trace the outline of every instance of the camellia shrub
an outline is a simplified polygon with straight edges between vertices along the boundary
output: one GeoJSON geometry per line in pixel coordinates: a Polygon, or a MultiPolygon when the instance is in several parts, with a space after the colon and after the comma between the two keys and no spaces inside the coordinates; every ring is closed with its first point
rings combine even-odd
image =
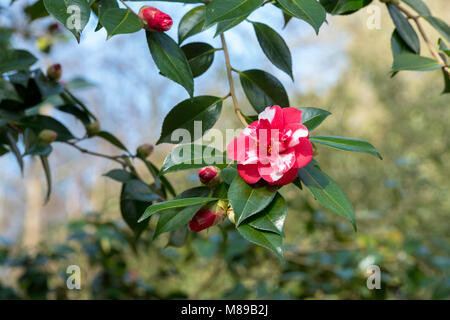
{"type": "MultiPolygon", "coordinates": [[[[293,61],[287,44],[276,30],[266,24],[249,20],[250,14],[263,6],[270,6],[284,17],[286,25],[292,18],[306,21],[318,34],[328,15],[348,15],[370,5],[373,0],[165,0],[198,5],[187,11],[180,21],[173,21],[169,11],[165,13],[152,6],[143,6],[139,12],[133,11],[123,0],[38,0],[25,10],[32,20],[50,15],[69,30],[79,43],[81,33],[92,15],[98,20],[97,30],[104,28],[109,37],[145,30],[149,51],[161,75],[185,88],[187,93],[186,99],[175,104],[164,120],[157,144],[168,143],[175,145],[160,169],[148,159],[154,149],[153,145],[143,144],[133,153],[112,133],[104,130],[91,110],[60,81],[64,66],[57,64],[50,66],[46,72],[31,67],[38,61],[30,52],[11,47],[8,41],[1,43],[0,61],[0,154],[13,153],[22,169],[24,156],[40,157],[48,183],[47,200],[51,193],[51,172],[48,159],[56,143],[63,143],[90,155],[106,158],[121,166],[104,175],[122,184],[120,207],[123,218],[133,232],[136,240],[148,226],[150,218],[159,216],[153,238],[170,231],[170,241],[181,246],[188,230],[198,232],[220,224],[228,219],[245,239],[273,251],[281,260],[284,221],[288,212],[286,202],[278,190],[293,183],[299,192],[307,190],[325,207],[348,220],[356,231],[357,225],[352,204],[336,182],[326,174],[314,157],[319,146],[370,154],[381,159],[381,155],[370,142],[353,138],[314,135],[313,131],[331,114],[319,107],[291,106],[284,86],[276,77],[265,71],[256,69],[238,70],[233,67],[225,33],[242,22],[252,24],[262,51],[269,61],[293,79],[293,61]],[[222,96],[196,95],[194,79],[208,71],[217,54],[224,54],[228,84],[222,96]],[[84,125],[85,131],[82,136],[74,134],[55,118],[39,114],[39,106],[51,98],[58,110],[71,115],[84,125]],[[165,175],[171,172],[199,168],[200,186],[177,193],[165,175]],[[214,129],[226,100],[231,100],[236,117],[243,126],[239,129],[227,129],[225,133],[214,129]],[[95,137],[103,139],[123,151],[121,155],[113,156],[82,148],[78,143],[95,137]],[[192,36],[215,27],[215,36],[220,38],[221,47],[217,48],[206,42],[185,43],[192,36]],[[243,90],[255,113],[251,114],[242,113],[232,74],[238,75],[243,90]],[[151,184],[144,182],[135,168],[135,161],[142,161],[154,178],[151,184]],[[215,136],[215,146],[198,143],[207,131],[215,136]],[[179,27],[177,42],[164,32],[175,26],[179,27]]],[[[445,81],[444,94],[450,91],[449,67],[446,61],[450,53],[445,41],[450,41],[450,28],[445,22],[433,15],[422,0],[383,0],[395,26],[391,39],[393,62],[391,76],[402,70],[422,71],[441,70],[445,81]],[[437,44],[430,43],[421,24],[426,21],[444,37],[437,44]],[[420,36],[432,58],[422,56],[420,36]]]]}

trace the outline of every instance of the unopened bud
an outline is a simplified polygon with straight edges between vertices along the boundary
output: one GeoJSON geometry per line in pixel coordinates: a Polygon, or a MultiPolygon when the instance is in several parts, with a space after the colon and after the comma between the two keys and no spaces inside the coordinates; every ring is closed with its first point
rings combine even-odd
{"type": "Polygon", "coordinates": [[[87,135],[90,137],[94,136],[100,132],[100,125],[98,121],[96,121],[91,123],[86,127],[87,133],[87,135]]]}
{"type": "Polygon", "coordinates": [[[172,27],[173,21],[171,17],[165,13],[153,7],[149,6],[145,6],[140,9],[138,16],[143,23],[146,30],[153,31],[160,31],[158,32],[168,31],[172,27]]]}
{"type": "Polygon", "coordinates": [[[235,223],[235,213],[231,206],[230,206],[227,212],[227,216],[231,223],[232,222],[234,225],[235,223]]]}
{"type": "Polygon", "coordinates": [[[221,178],[219,173],[220,169],[214,166],[208,166],[200,169],[198,175],[201,182],[206,185],[210,187],[212,187],[216,186],[221,182],[221,178]]]}
{"type": "Polygon", "coordinates": [[[139,158],[144,159],[148,158],[152,153],[154,149],[154,146],[149,144],[144,144],[140,146],[137,149],[136,153],[139,158]]]}
{"type": "Polygon", "coordinates": [[[47,70],[47,76],[52,80],[57,81],[61,78],[62,74],[62,68],[60,64],[52,64],[47,70]]]}
{"type": "Polygon", "coordinates": [[[38,139],[42,142],[49,144],[53,142],[57,139],[57,134],[55,131],[46,129],[44,130],[42,130],[39,134],[38,139]]]}
{"type": "Polygon", "coordinates": [[[189,223],[189,228],[195,232],[199,232],[206,229],[221,223],[225,220],[226,214],[226,210],[222,207],[226,204],[222,203],[225,200],[220,200],[214,205],[208,207],[204,207],[197,212],[193,218],[189,223]]]}

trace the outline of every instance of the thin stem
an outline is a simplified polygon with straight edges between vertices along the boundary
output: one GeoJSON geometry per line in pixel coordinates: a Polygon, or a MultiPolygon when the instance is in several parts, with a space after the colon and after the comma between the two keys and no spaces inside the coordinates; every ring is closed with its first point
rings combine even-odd
{"type": "Polygon", "coordinates": [[[127,9],[136,15],[138,15],[137,13],[126,4],[124,0],[119,0],[127,9]]]}
{"type": "Polygon", "coordinates": [[[230,94],[232,98],[235,112],[237,116],[240,121],[245,127],[249,125],[248,124],[245,119],[240,109],[235,91],[234,83],[232,77],[232,68],[229,55],[228,48],[225,39],[223,32],[222,34],[221,32],[220,36],[224,53],[226,65],[227,75],[228,80],[230,89],[230,94]]]}
{"type": "Polygon", "coordinates": [[[415,23],[417,26],[418,30],[432,55],[438,62],[442,67],[442,68],[447,75],[450,76],[450,71],[444,60],[443,60],[439,54],[435,49],[429,40],[419,20],[421,16],[419,15],[415,15],[410,12],[399,4],[395,3],[393,3],[399,10],[405,14],[408,19],[412,19],[415,23]]]}
{"type": "Polygon", "coordinates": [[[129,166],[126,162],[120,159],[120,156],[112,156],[103,154],[88,150],[79,146],[74,142],[71,142],[67,141],[65,143],[70,145],[75,148],[81,152],[87,154],[91,154],[89,155],[105,158],[114,161],[120,164],[124,167],[129,166]]]}

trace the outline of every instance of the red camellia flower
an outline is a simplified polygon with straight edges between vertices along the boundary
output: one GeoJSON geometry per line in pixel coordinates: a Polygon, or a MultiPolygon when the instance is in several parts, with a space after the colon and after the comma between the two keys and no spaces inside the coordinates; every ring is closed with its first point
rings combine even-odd
{"type": "Polygon", "coordinates": [[[149,6],[145,6],[140,9],[138,16],[144,23],[144,28],[148,30],[158,31],[160,32],[167,31],[172,27],[173,21],[171,17],[165,13],[153,7],[149,6]]]}
{"type": "Polygon", "coordinates": [[[212,206],[208,207],[204,207],[197,212],[193,218],[189,223],[189,228],[195,232],[199,232],[203,230],[216,225],[224,221],[226,217],[226,214],[228,205],[223,201],[219,201],[218,203],[212,206]]]}
{"type": "Polygon", "coordinates": [[[200,169],[198,175],[201,182],[202,183],[206,185],[211,187],[216,185],[220,182],[220,178],[219,173],[220,169],[214,166],[208,166],[200,169]]]}
{"type": "Polygon", "coordinates": [[[291,183],[296,177],[300,168],[309,164],[313,156],[313,148],[309,138],[308,128],[301,124],[302,112],[294,107],[282,108],[279,106],[272,107],[267,107],[259,116],[258,120],[252,123],[244,129],[240,136],[227,145],[227,149],[228,157],[238,162],[237,168],[240,175],[248,184],[253,184],[259,181],[261,178],[272,185],[285,185],[291,183]]]}

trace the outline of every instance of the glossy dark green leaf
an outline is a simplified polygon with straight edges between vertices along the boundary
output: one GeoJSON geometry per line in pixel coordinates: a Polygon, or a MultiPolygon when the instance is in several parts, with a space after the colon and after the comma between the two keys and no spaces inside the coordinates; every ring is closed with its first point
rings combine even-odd
{"type": "Polygon", "coordinates": [[[3,73],[16,70],[22,70],[27,69],[36,62],[37,62],[37,58],[27,51],[21,50],[9,49],[11,50],[0,50],[0,73],[3,73]]]}
{"type": "Polygon", "coordinates": [[[21,171],[23,174],[24,167],[23,160],[20,152],[17,146],[17,142],[13,134],[10,129],[7,129],[5,133],[7,141],[9,145],[11,151],[14,155],[19,165],[21,171]]]}
{"type": "Polygon", "coordinates": [[[238,25],[248,17],[248,15],[244,15],[244,16],[219,22],[217,25],[215,35],[214,37],[218,36],[219,34],[223,33],[228,30],[229,30],[238,25]]]}
{"type": "Polygon", "coordinates": [[[436,61],[430,58],[421,56],[415,54],[409,53],[404,53],[394,56],[394,62],[392,67],[392,71],[410,70],[415,71],[424,71],[435,70],[441,68],[441,65],[436,61]]]}
{"type": "Polygon", "coordinates": [[[273,200],[264,210],[248,219],[246,223],[256,229],[273,232],[283,236],[283,229],[285,221],[287,214],[287,206],[286,202],[282,196],[278,192],[273,200]]]}
{"type": "Polygon", "coordinates": [[[209,96],[200,96],[190,99],[184,100],[173,108],[168,114],[164,120],[161,135],[157,143],[158,144],[166,142],[167,143],[187,143],[199,138],[201,137],[194,137],[194,132],[195,122],[197,122],[202,134],[205,134],[208,130],[212,128],[219,118],[222,108],[222,99],[217,97],[209,96]],[[186,129],[190,134],[190,141],[177,141],[172,139],[172,134],[175,133],[173,139],[179,139],[180,137],[175,132],[178,129],[186,129]]]}
{"type": "Polygon", "coordinates": [[[276,188],[269,186],[257,187],[248,185],[240,176],[236,176],[231,184],[228,192],[228,196],[231,205],[235,213],[235,217],[236,225],[240,225],[245,220],[261,211],[268,206],[276,194],[276,188]]]}
{"type": "Polygon", "coordinates": [[[190,43],[185,45],[181,47],[187,58],[194,78],[199,76],[206,72],[212,64],[214,60],[214,57],[216,49],[210,45],[206,43],[200,42],[190,43]]]}
{"type": "Polygon", "coordinates": [[[263,111],[267,106],[279,105],[282,107],[289,107],[289,99],[286,91],[281,82],[271,74],[261,70],[254,69],[245,71],[239,73],[240,77],[240,81],[244,91],[249,101],[255,110],[259,113],[263,111]]]}
{"type": "Polygon", "coordinates": [[[442,71],[444,79],[444,88],[442,94],[450,93],[450,78],[449,74],[444,71],[444,69],[442,69],[442,71]]]}
{"type": "Polygon", "coordinates": [[[280,35],[273,29],[267,25],[262,23],[253,22],[254,29],[259,43],[263,51],[267,57],[274,65],[280,69],[285,72],[293,79],[292,68],[292,59],[290,51],[286,43],[280,35]]]}
{"type": "Polygon", "coordinates": [[[122,198],[125,199],[139,201],[148,202],[152,202],[160,199],[160,196],[154,193],[152,189],[145,183],[135,178],[125,182],[124,187],[122,198]]]}
{"type": "Polygon", "coordinates": [[[307,166],[299,169],[299,175],[303,183],[317,200],[325,207],[334,212],[342,216],[351,222],[355,230],[356,230],[355,214],[351,203],[346,195],[336,183],[318,167],[315,161],[313,161],[307,166]]]}
{"type": "Polygon", "coordinates": [[[212,165],[222,168],[227,166],[224,153],[212,147],[203,145],[193,144],[187,144],[185,145],[178,145],[169,153],[164,162],[161,169],[161,173],[164,174],[175,171],[192,169],[197,168],[201,168],[205,166],[212,165]]]}
{"type": "Polygon", "coordinates": [[[46,9],[45,8],[43,0],[38,0],[32,4],[27,6],[24,10],[30,20],[33,21],[37,19],[45,17],[49,15],[46,9]]]}
{"type": "Polygon", "coordinates": [[[171,183],[163,176],[158,168],[151,162],[147,160],[143,160],[154,179],[156,184],[158,184],[162,185],[162,189],[165,196],[166,189],[171,195],[175,196],[177,194],[176,193],[171,183]]]}
{"type": "Polygon", "coordinates": [[[176,247],[178,248],[183,246],[186,242],[188,237],[189,231],[187,226],[183,226],[170,232],[169,240],[167,244],[167,247],[176,247]]]}
{"type": "Polygon", "coordinates": [[[42,115],[36,115],[21,119],[18,123],[18,125],[24,128],[28,128],[32,129],[37,135],[41,130],[47,129],[55,131],[57,135],[56,141],[62,142],[70,140],[76,138],[72,134],[62,123],[55,119],[51,117],[42,115]]]}
{"type": "Polygon", "coordinates": [[[372,0],[319,0],[321,4],[325,9],[329,13],[335,15],[345,15],[350,14],[357,11],[366,6],[372,2],[372,0]]]}
{"type": "Polygon", "coordinates": [[[121,214],[123,218],[127,224],[134,232],[137,238],[147,227],[150,219],[141,223],[138,223],[138,218],[142,215],[145,210],[152,202],[134,200],[133,197],[130,197],[130,193],[132,193],[141,189],[136,183],[132,182],[137,180],[131,180],[124,184],[122,188],[120,199],[120,204],[121,214]]]}
{"type": "Polygon", "coordinates": [[[232,167],[226,167],[228,168],[224,168],[221,172],[221,175],[223,179],[223,181],[229,185],[231,184],[238,174],[237,169],[232,167]]]}
{"type": "Polygon", "coordinates": [[[142,24],[139,18],[133,13],[129,9],[111,8],[102,13],[100,17],[100,23],[104,26],[107,31],[108,39],[115,35],[120,34],[126,34],[138,32],[142,29],[142,24]]]}
{"type": "Polygon", "coordinates": [[[271,232],[264,231],[256,229],[251,226],[247,224],[243,224],[237,228],[238,231],[244,238],[253,243],[261,246],[272,251],[276,254],[279,259],[283,261],[282,239],[281,235],[271,232]]]}
{"type": "Polygon", "coordinates": [[[391,37],[391,48],[393,57],[394,57],[399,54],[406,53],[414,53],[414,52],[406,43],[401,37],[396,29],[394,31],[391,37]]]}
{"type": "Polygon", "coordinates": [[[366,153],[371,154],[381,159],[382,159],[381,155],[378,152],[373,145],[366,141],[362,140],[349,138],[330,136],[313,136],[308,139],[312,142],[318,143],[332,147],[338,149],[349,151],[366,153]]]}
{"type": "Polygon", "coordinates": [[[388,10],[393,21],[397,31],[400,36],[409,47],[412,50],[416,53],[420,54],[420,42],[418,37],[415,31],[407,19],[396,6],[391,4],[387,4],[388,10]]]}
{"type": "Polygon", "coordinates": [[[331,113],[325,110],[324,110],[317,108],[308,107],[305,107],[301,108],[297,108],[302,111],[302,124],[306,126],[307,127],[309,131],[311,131],[320,125],[331,113]]]}
{"type": "Polygon", "coordinates": [[[225,1],[221,0],[213,0],[206,6],[206,26],[210,26],[215,23],[232,19],[248,15],[255,10],[261,6],[264,2],[264,0],[229,0],[225,1]]]}
{"type": "MultiPolygon", "coordinates": [[[[184,208],[179,208],[167,210],[161,213],[158,221],[153,238],[157,238],[160,234],[174,230],[179,228],[188,224],[189,222],[203,205],[204,204],[199,204],[191,206],[184,208]]],[[[177,199],[181,199],[189,197],[206,197],[210,194],[210,189],[206,187],[198,187],[187,190],[178,196],[177,195],[177,199]]]]}
{"type": "Polygon", "coordinates": [[[186,57],[175,41],[163,32],[157,32],[147,31],[146,34],[149,48],[154,61],[162,74],[183,86],[192,98],[194,91],[194,84],[193,75],[186,57]]]}
{"type": "Polygon", "coordinates": [[[136,178],[134,175],[127,171],[122,169],[114,169],[103,175],[106,177],[108,177],[119,182],[120,182],[124,183],[136,178]]]}
{"type": "Polygon", "coordinates": [[[320,3],[315,0],[278,0],[278,2],[286,12],[293,16],[303,20],[310,24],[314,29],[317,35],[321,26],[325,22],[326,16],[326,12],[320,3]]]}
{"type": "Polygon", "coordinates": [[[80,35],[82,31],[87,24],[89,20],[91,11],[89,4],[87,0],[44,0],[44,4],[46,9],[52,16],[66,27],[76,38],[79,43],[80,40],[80,35]]]}
{"type": "Polygon", "coordinates": [[[140,218],[138,222],[144,221],[146,219],[152,216],[153,214],[170,209],[177,208],[187,207],[201,204],[205,204],[219,199],[215,198],[203,197],[196,197],[193,198],[176,199],[164,202],[157,203],[152,205],[148,207],[144,213],[140,218]]]}
{"type": "Polygon", "coordinates": [[[430,15],[431,15],[431,13],[429,9],[425,3],[421,0],[401,0],[407,4],[412,8],[419,14],[423,16],[430,15]]]}
{"type": "Polygon", "coordinates": [[[449,58],[450,56],[450,48],[446,45],[442,39],[440,39],[438,40],[439,50],[440,50],[445,53],[449,58]]]}
{"type": "Polygon", "coordinates": [[[189,37],[199,33],[205,30],[205,18],[206,6],[199,6],[194,8],[184,15],[180,22],[178,29],[178,43],[180,44],[189,37]]]}

